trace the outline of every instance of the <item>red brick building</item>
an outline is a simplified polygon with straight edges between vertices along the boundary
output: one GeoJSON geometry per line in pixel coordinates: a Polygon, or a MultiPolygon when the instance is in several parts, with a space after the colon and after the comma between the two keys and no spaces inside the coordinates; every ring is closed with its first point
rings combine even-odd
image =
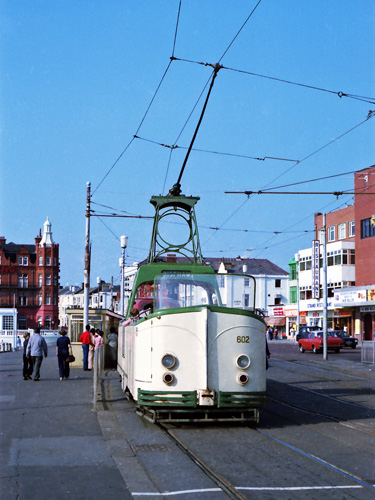
{"type": "Polygon", "coordinates": [[[32,328],[39,326],[43,329],[58,329],[58,301],[59,279],[59,244],[55,244],[52,239],[51,224],[47,218],[44,224],[43,235],[40,229],[39,234],[35,239],[35,244],[24,244],[6,243],[5,237],[0,237],[0,308],[16,307],[18,312],[18,329],[32,328]]]}
{"type": "Polygon", "coordinates": [[[355,219],[356,231],[355,238],[356,260],[356,286],[371,285],[375,285],[375,188],[375,165],[369,168],[364,169],[355,173],[354,183],[355,197],[355,219]]]}
{"type": "MultiPolygon", "coordinates": [[[[355,263],[355,282],[347,285],[337,295],[336,303],[338,312],[342,318],[350,316],[352,323],[352,330],[360,331],[362,340],[373,340],[375,330],[375,189],[375,165],[354,173],[354,205],[326,214],[326,235],[327,243],[342,240],[355,242],[355,250],[347,250],[347,254],[341,254],[342,264],[355,263]],[[355,328],[355,321],[359,326],[355,328]]],[[[320,239],[323,222],[323,215],[318,213],[315,217],[315,239],[320,239]]]]}

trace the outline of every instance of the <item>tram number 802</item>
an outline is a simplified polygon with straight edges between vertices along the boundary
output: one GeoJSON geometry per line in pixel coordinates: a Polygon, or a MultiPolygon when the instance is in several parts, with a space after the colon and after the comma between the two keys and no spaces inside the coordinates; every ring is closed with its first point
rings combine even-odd
{"type": "Polygon", "coordinates": [[[237,336],[237,343],[249,343],[249,336],[237,336]]]}

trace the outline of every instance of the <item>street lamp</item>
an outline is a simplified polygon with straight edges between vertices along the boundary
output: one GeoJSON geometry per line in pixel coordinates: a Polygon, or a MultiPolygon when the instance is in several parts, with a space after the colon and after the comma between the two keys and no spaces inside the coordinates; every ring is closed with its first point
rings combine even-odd
{"type": "Polygon", "coordinates": [[[121,267],[121,285],[120,289],[121,297],[121,315],[124,316],[124,305],[125,307],[124,299],[125,285],[124,287],[125,273],[125,250],[127,247],[128,237],[124,235],[120,237],[120,241],[122,250],[122,256],[120,265],[121,267]]]}
{"type": "Polygon", "coordinates": [[[295,336],[296,341],[297,339],[297,334],[299,333],[300,325],[300,301],[299,282],[299,265],[300,257],[299,253],[296,253],[295,256],[296,268],[297,288],[297,328],[295,336]]]}

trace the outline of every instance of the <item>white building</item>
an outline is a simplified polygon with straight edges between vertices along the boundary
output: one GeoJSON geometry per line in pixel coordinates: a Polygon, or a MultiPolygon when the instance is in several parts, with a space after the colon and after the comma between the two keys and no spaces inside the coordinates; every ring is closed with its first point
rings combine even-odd
{"type": "MultiPolygon", "coordinates": [[[[334,296],[336,291],[347,287],[354,286],[355,282],[355,245],[354,241],[343,240],[327,244],[327,308],[328,328],[334,328],[349,329],[351,313],[338,310],[336,305],[334,296]]],[[[298,269],[300,322],[302,324],[323,326],[323,312],[324,308],[322,287],[323,279],[322,252],[323,246],[320,244],[319,265],[319,298],[313,298],[313,262],[312,258],[313,252],[312,247],[301,250],[296,254],[299,262],[296,264],[298,269]]],[[[297,297],[297,275],[295,274],[289,284],[291,292],[296,291],[295,297],[296,302],[291,304],[287,304],[284,311],[287,321],[287,330],[292,324],[296,325],[297,321],[298,295],[297,297]]]]}

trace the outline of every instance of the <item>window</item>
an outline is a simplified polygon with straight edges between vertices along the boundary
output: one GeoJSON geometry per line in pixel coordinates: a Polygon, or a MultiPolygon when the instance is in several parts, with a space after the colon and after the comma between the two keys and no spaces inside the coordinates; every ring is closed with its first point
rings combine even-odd
{"type": "Polygon", "coordinates": [[[281,279],[275,279],[275,288],[280,288],[281,286],[281,279]]]}
{"type": "Polygon", "coordinates": [[[42,274],[39,274],[38,277],[38,282],[40,288],[43,284],[43,278],[42,274]]]}
{"type": "Polygon", "coordinates": [[[340,223],[338,226],[338,239],[345,239],[346,237],[346,223],[340,223]]]}
{"type": "Polygon", "coordinates": [[[42,266],[43,264],[43,257],[39,257],[39,266],[42,266]]]}
{"type": "Polygon", "coordinates": [[[50,294],[47,294],[46,297],[46,305],[50,305],[51,303],[51,298],[50,294]]]}
{"type": "Polygon", "coordinates": [[[57,286],[58,282],[57,284],[57,277],[55,274],[54,277],[53,281],[55,286],[57,286]]]}
{"type": "Polygon", "coordinates": [[[349,222],[349,237],[354,237],[355,235],[355,224],[354,220],[350,221],[349,222]]]}
{"type": "Polygon", "coordinates": [[[42,316],[38,317],[38,325],[40,329],[42,326],[42,317],[40,317],[42,316]]]}
{"type": "Polygon", "coordinates": [[[367,219],[361,220],[361,239],[363,239],[375,236],[375,226],[371,225],[371,219],[369,218],[367,219]]]}
{"type": "Polygon", "coordinates": [[[49,266],[51,265],[51,258],[50,257],[46,257],[46,265],[49,266]]]}
{"type": "Polygon", "coordinates": [[[18,316],[18,329],[22,330],[27,329],[27,320],[26,316],[18,316]]]}
{"type": "Polygon", "coordinates": [[[38,301],[39,306],[41,306],[43,302],[43,298],[41,294],[40,296],[39,294],[38,301]]]}
{"type": "Polygon", "coordinates": [[[335,240],[335,226],[329,226],[328,231],[328,241],[331,242],[335,240]]]}
{"type": "Polygon", "coordinates": [[[245,307],[249,307],[250,302],[249,298],[249,294],[244,294],[244,305],[245,307]]]}
{"type": "Polygon", "coordinates": [[[18,265],[23,266],[21,265],[27,266],[28,264],[28,257],[24,257],[20,256],[18,258],[18,265]]]}
{"type": "Polygon", "coordinates": [[[319,231],[319,241],[322,245],[324,242],[324,231],[325,230],[321,229],[319,231]]]}
{"type": "Polygon", "coordinates": [[[57,266],[57,259],[58,258],[54,257],[54,266],[57,266]]]}
{"type": "Polygon", "coordinates": [[[18,287],[25,288],[29,287],[28,286],[28,278],[27,274],[22,274],[18,275],[18,287]]]}
{"type": "Polygon", "coordinates": [[[49,330],[51,327],[51,319],[48,315],[45,319],[45,329],[49,330]]]}
{"type": "Polygon", "coordinates": [[[51,285],[51,276],[52,275],[48,274],[46,276],[46,285],[51,285]]]}
{"type": "Polygon", "coordinates": [[[23,306],[27,305],[27,298],[28,300],[27,296],[24,296],[22,295],[18,297],[18,304],[19,306],[23,306]]]}
{"type": "Polygon", "coordinates": [[[13,328],[13,316],[3,316],[3,329],[6,330],[12,330],[13,328]]]}
{"type": "Polygon", "coordinates": [[[56,295],[54,295],[53,300],[53,305],[57,305],[58,303],[58,299],[56,295]]]}
{"type": "Polygon", "coordinates": [[[249,286],[249,278],[244,278],[244,286],[249,286]]]}

